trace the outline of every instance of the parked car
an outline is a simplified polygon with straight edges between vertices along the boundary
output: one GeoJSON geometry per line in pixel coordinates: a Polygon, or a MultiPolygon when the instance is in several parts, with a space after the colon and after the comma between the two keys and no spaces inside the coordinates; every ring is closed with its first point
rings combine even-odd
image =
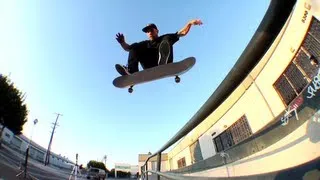
{"type": "Polygon", "coordinates": [[[97,168],[90,167],[87,172],[87,176],[86,174],[87,179],[97,179],[101,180],[100,179],[104,180],[106,178],[106,174],[105,170],[97,168]]]}

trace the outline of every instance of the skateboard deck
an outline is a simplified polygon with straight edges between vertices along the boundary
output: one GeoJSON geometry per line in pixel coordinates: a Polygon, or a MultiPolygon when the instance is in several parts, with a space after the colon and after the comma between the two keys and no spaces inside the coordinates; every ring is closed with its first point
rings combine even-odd
{"type": "Polygon", "coordinates": [[[116,87],[121,88],[130,87],[129,90],[130,94],[133,91],[132,88],[135,85],[157,80],[164,78],[175,76],[175,80],[177,83],[180,82],[180,77],[178,76],[186,72],[191,69],[194,65],[196,61],[197,60],[193,57],[189,57],[180,61],[158,66],[140,71],[132,74],[130,75],[126,75],[118,77],[113,80],[113,85],[116,87]]]}

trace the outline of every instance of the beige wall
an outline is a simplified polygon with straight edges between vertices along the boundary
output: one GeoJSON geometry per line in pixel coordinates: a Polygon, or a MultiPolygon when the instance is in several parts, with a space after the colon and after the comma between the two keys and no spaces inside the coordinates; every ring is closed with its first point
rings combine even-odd
{"type": "Polygon", "coordinates": [[[267,105],[261,94],[255,84],[252,84],[246,92],[242,96],[226,114],[213,126],[204,134],[199,138],[203,157],[205,159],[210,157],[216,154],[212,139],[217,136],[234,123],[241,117],[244,115],[246,115],[253,133],[254,133],[260,129],[271,119],[274,119],[271,113],[268,109],[267,105]],[[214,131],[216,135],[212,136],[212,134],[214,131]]]}
{"type": "Polygon", "coordinates": [[[299,5],[293,13],[292,18],[284,35],[276,50],[264,68],[256,79],[256,82],[263,94],[268,103],[272,105],[272,111],[275,116],[279,115],[283,111],[285,107],[272,85],[277,80],[280,75],[285,69],[290,62],[294,57],[302,42],[308,28],[308,24],[309,24],[312,16],[309,14],[306,19],[305,23],[302,23],[301,18],[303,17],[305,9],[304,6],[304,2],[298,1],[299,5]],[[291,49],[295,49],[295,51],[291,53],[291,49]]]}
{"type": "Polygon", "coordinates": [[[190,165],[191,164],[191,160],[190,151],[189,147],[187,148],[186,148],[183,150],[177,155],[172,158],[172,164],[169,165],[171,165],[170,168],[173,169],[178,169],[178,163],[177,163],[181,158],[185,158],[185,161],[187,165],[190,165]]]}
{"type": "Polygon", "coordinates": [[[245,91],[245,90],[244,86],[239,86],[222,105],[218,107],[216,111],[215,111],[206,119],[200,124],[179,143],[169,152],[168,153],[168,159],[170,159],[175,156],[181,152],[186,148],[187,148],[192,144],[199,138],[214,124],[225,114],[227,110],[231,108],[234,103],[238,100],[245,91]]]}
{"type": "MultiPolygon", "coordinates": [[[[168,157],[166,153],[163,153],[161,156],[161,172],[164,172],[169,170],[169,166],[168,163],[169,165],[168,157]]],[[[141,165],[142,167],[149,156],[149,154],[139,154],[138,157],[138,162],[139,174],[141,174],[141,165]]],[[[157,156],[153,157],[148,161],[148,170],[153,170],[151,169],[152,167],[152,163],[155,163],[156,164],[157,160],[157,156]]],[[[155,164],[155,168],[157,168],[157,164],[156,166],[155,164]]]]}
{"type": "MultiPolygon", "coordinates": [[[[236,90],[226,99],[224,103],[209,116],[168,153],[168,159],[172,159],[172,164],[170,168],[175,169],[177,168],[177,160],[185,156],[187,165],[191,165],[191,160],[189,146],[198,139],[200,144],[203,158],[205,159],[215,155],[215,149],[212,141],[213,137],[210,135],[214,132],[218,135],[231,125],[243,115],[246,115],[253,132],[254,133],[263,127],[286,108],[273,86],[274,83],[285,69],[290,62],[294,57],[302,42],[308,28],[308,26],[312,17],[312,11],[306,9],[305,3],[311,3],[307,0],[299,0],[290,19],[277,38],[273,45],[250,74],[236,90]],[[301,20],[306,10],[309,12],[304,24],[301,20]]],[[[317,13],[319,16],[319,10],[317,13]]]]}

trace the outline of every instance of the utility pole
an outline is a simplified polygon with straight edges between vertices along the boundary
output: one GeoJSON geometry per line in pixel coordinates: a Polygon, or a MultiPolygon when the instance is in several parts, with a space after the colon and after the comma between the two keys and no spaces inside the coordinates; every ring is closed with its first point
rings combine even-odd
{"type": "Polygon", "coordinates": [[[56,126],[57,126],[57,123],[59,116],[62,116],[62,114],[56,113],[57,115],[56,121],[55,121],[51,135],[49,143],[46,154],[45,159],[44,166],[45,164],[45,166],[49,164],[50,157],[50,153],[52,141],[56,126]]]}

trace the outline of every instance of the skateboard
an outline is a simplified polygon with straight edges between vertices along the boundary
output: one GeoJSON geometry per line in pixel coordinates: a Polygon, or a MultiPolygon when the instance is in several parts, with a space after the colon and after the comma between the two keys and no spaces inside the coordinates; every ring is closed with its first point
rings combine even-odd
{"type": "Polygon", "coordinates": [[[129,87],[128,91],[131,93],[133,92],[133,86],[139,84],[146,83],[151,81],[158,80],[164,78],[171,77],[175,76],[175,82],[178,83],[180,82],[180,78],[179,75],[182,75],[193,67],[196,61],[197,60],[193,57],[189,57],[180,61],[167,64],[161,65],[151,68],[146,69],[129,75],[126,75],[118,77],[113,80],[113,85],[116,87],[120,88],[124,88],[129,87]]]}

